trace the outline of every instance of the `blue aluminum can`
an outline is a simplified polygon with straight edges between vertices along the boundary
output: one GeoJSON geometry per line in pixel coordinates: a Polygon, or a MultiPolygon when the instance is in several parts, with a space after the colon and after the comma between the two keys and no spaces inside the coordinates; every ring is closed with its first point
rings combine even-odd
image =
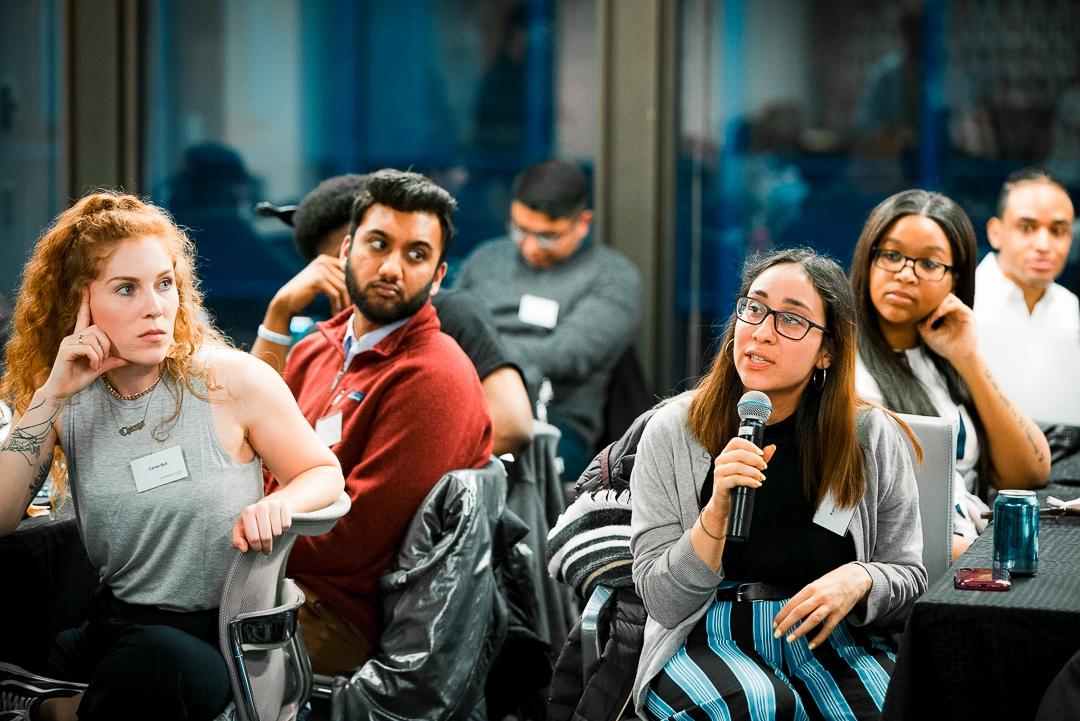
{"type": "Polygon", "coordinates": [[[993,563],[995,571],[1007,570],[1013,575],[1035,575],[1038,565],[1039,508],[1035,492],[1024,490],[1004,490],[998,492],[994,505],[994,540],[993,563]]]}

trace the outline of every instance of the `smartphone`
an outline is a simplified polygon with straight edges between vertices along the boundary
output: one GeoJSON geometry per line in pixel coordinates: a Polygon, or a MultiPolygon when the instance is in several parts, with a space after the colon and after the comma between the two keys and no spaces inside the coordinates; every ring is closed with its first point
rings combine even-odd
{"type": "Polygon", "coordinates": [[[954,588],[962,590],[1007,591],[1012,587],[1009,570],[996,571],[991,568],[958,568],[954,577],[954,588]]]}

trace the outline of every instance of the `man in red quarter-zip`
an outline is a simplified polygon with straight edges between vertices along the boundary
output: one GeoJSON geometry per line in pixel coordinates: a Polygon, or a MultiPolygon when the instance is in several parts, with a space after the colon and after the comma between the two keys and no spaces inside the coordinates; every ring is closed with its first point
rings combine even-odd
{"type": "Polygon", "coordinates": [[[377,579],[394,559],[412,515],[439,478],[450,470],[484,466],[492,450],[491,425],[483,392],[474,367],[455,341],[440,331],[439,320],[428,298],[437,291],[447,269],[445,259],[454,232],[451,217],[457,205],[449,193],[421,174],[384,169],[371,175],[366,188],[354,205],[350,230],[340,249],[348,293],[354,304],[327,321],[292,349],[283,374],[306,418],[339,458],[353,507],[328,535],[297,538],[287,568],[308,597],[299,617],[315,673],[344,674],[362,665],[378,643],[382,621],[377,579]]]}

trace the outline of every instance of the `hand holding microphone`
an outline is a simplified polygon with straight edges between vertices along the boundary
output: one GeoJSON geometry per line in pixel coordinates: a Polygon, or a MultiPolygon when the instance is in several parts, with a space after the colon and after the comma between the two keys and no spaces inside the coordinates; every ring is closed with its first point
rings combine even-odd
{"type": "MultiPolygon", "coordinates": [[[[737,406],[740,419],[738,437],[751,443],[759,449],[763,446],[765,424],[773,412],[771,401],[767,395],[759,391],[749,391],[743,395],[737,406]]],[[[749,536],[752,518],[754,497],[754,488],[739,484],[731,492],[728,519],[727,540],[739,542],[746,541],[749,536]]]]}

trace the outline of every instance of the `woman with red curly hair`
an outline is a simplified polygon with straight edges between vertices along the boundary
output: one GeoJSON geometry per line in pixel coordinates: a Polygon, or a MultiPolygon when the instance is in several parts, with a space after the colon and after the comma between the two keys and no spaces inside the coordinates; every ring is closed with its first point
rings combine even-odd
{"type": "Polygon", "coordinates": [[[202,301],[193,271],[193,244],[164,211],[127,194],[96,191],[61,214],[38,241],[27,264],[16,303],[0,394],[15,410],[10,433],[0,448],[0,536],[14,531],[30,501],[51,474],[57,494],[70,493],[83,542],[102,583],[85,625],[60,634],[49,655],[52,676],[89,683],[84,693],[10,667],[0,668],[0,711],[25,710],[27,718],[106,718],[209,719],[221,712],[231,698],[227,671],[217,647],[217,607],[233,549],[270,552],[274,539],[290,526],[292,514],[325,507],[339,495],[344,483],[336,459],[303,418],[283,380],[266,365],[229,347],[203,318],[202,301]],[[280,479],[289,479],[279,491],[262,498],[262,464],[280,479]]]}

